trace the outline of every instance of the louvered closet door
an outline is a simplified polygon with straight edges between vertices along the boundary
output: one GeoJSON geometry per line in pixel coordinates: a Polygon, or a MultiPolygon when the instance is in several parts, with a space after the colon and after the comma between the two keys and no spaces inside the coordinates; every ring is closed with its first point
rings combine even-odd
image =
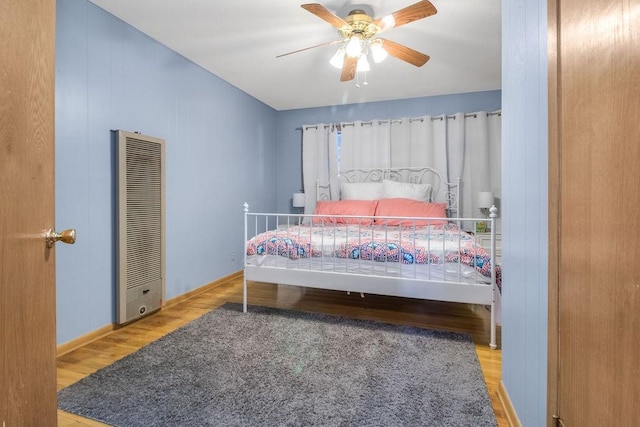
{"type": "Polygon", "coordinates": [[[550,100],[557,103],[557,116],[551,118],[552,136],[551,165],[558,164],[558,171],[551,170],[551,193],[557,196],[558,217],[552,210],[551,221],[556,221],[559,233],[549,241],[558,245],[557,259],[550,262],[551,273],[557,265],[557,295],[557,313],[551,313],[552,326],[558,328],[550,336],[550,348],[557,350],[557,360],[550,360],[551,373],[558,376],[551,379],[550,395],[557,397],[556,402],[550,401],[550,411],[559,416],[564,426],[637,426],[640,420],[640,81],[640,1],[606,0],[555,0],[559,8],[551,14],[558,19],[557,75],[551,75],[551,85],[557,84],[557,97],[550,100]]]}

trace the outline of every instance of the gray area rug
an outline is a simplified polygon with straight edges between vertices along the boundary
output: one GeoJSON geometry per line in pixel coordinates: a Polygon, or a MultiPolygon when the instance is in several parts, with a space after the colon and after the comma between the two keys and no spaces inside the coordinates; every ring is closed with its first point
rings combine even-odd
{"type": "Polygon", "coordinates": [[[332,316],[254,306],[244,315],[239,304],[228,303],[132,354],[58,392],[58,404],[60,409],[117,426],[478,426],[495,426],[496,422],[473,344],[469,335],[332,316]]]}

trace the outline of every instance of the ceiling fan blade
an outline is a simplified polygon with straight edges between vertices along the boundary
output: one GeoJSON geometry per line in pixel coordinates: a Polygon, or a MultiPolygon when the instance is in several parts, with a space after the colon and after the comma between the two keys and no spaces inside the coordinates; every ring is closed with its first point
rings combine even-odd
{"type": "Polygon", "coordinates": [[[343,42],[341,41],[343,40],[334,40],[336,41],[327,42],[312,46],[300,49],[282,54],[276,56],[276,58],[278,58],[289,55],[301,52],[319,47],[332,45],[343,42]]]}
{"type": "Polygon", "coordinates": [[[386,39],[380,38],[383,42],[383,47],[387,52],[390,55],[399,59],[407,62],[418,67],[420,67],[426,63],[430,58],[429,56],[398,43],[396,43],[386,39]]]}
{"type": "Polygon", "coordinates": [[[423,0],[406,7],[382,18],[376,20],[372,23],[381,29],[381,32],[391,28],[395,28],[407,24],[411,22],[431,16],[437,13],[437,10],[434,5],[427,0],[423,0]]]}
{"type": "Polygon", "coordinates": [[[312,3],[310,4],[305,4],[301,5],[301,7],[313,14],[324,20],[335,27],[340,29],[346,26],[349,27],[349,25],[346,21],[339,17],[334,14],[330,11],[324,6],[318,3],[312,3]]]}
{"type": "Polygon", "coordinates": [[[341,82],[353,80],[355,76],[356,72],[357,62],[358,59],[355,57],[350,57],[349,55],[345,55],[341,76],[340,80],[341,82]]]}

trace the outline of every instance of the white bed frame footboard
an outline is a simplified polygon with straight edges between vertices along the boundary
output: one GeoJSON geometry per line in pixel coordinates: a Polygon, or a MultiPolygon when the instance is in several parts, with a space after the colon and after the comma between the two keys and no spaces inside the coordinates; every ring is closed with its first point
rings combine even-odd
{"type": "MultiPolygon", "coordinates": [[[[275,264],[257,261],[248,262],[247,250],[249,239],[258,233],[258,223],[262,231],[269,229],[269,224],[277,224],[288,227],[299,223],[303,215],[262,213],[250,213],[246,202],[244,206],[245,226],[244,275],[243,286],[243,311],[247,311],[247,281],[254,281],[343,291],[452,302],[478,304],[491,307],[490,338],[489,346],[493,349],[497,348],[496,339],[497,286],[496,281],[495,262],[491,262],[491,277],[489,283],[481,283],[474,279],[463,281],[460,273],[457,277],[433,278],[424,278],[412,273],[412,266],[407,266],[396,261],[388,264],[379,261],[347,260],[341,258],[333,264],[329,261],[320,267],[311,265],[311,260],[290,260],[287,256],[271,255],[277,260],[275,264]],[[353,272],[341,267],[349,262],[383,265],[379,271],[358,272],[358,266],[353,272]],[[399,274],[397,269],[403,269],[404,274],[399,274]]],[[[497,209],[492,206],[489,220],[491,227],[491,260],[495,259],[495,237],[497,209]]],[[[483,218],[455,218],[460,223],[464,221],[474,222],[487,220],[483,218]]],[[[304,215],[312,219],[314,215],[304,215]]]]}

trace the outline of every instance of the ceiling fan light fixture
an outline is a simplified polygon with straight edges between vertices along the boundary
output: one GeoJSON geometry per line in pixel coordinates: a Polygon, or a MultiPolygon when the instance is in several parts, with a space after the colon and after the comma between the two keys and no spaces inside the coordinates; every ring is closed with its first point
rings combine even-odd
{"type": "Polygon", "coordinates": [[[358,60],[356,68],[357,73],[358,72],[365,72],[370,70],[370,66],[366,55],[361,55],[358,60]]]}
{"type": "Polygon", "coordinates": [[[344,64],[345,47],[340,47],[330,60],[329,63],[333,66],[341,70],[344,64]]]}
{"type": "Polygon", "coordinates": [[[355,79],[358,87],[357,76],[362,72],[364,76],[366,85],[366,74],[370,69],[368,58],[369,51],[376,64],[382,61],[389,55],[420,68],[429,60],[429,56],[403,45],[387,39],[378,38],[379,33],[391,28],[396,28],[407,24],[436,14],[437,10],[429,0],[420,0],[380,19],[373,19],[364,9],[354,9],[343,19],[319,3],[301,4],[302,8],[330,24],[338,30],[339,40],[328,42],[276,56],[280,57],[322,46],[340,44],[340,48],[331,58],[329,62],[334,66],[341,69],[340,82],[346,82],[355,79]]]}
{"type": "Polygon", "coordinates": [[[350,39],[346,46],[346,54],[354,58],[359,56],[362,52],[362,40],[357,35],[353,35],[350,39]]]}
{"type": "Polygon", "coordinates": [[[389,29],[395,27],[396,24],[395,19],[393,15],[388,15],[381,19],[382,29],[384,30],[389,29]]]}
{"type": "Polygon", "coordinates": [[[381,41],[378,39],[371,44],[370,49],[373,59],[375,63],[379,63],[386,59],[388,55],[388,53],[384,48],[381,41]]]}

